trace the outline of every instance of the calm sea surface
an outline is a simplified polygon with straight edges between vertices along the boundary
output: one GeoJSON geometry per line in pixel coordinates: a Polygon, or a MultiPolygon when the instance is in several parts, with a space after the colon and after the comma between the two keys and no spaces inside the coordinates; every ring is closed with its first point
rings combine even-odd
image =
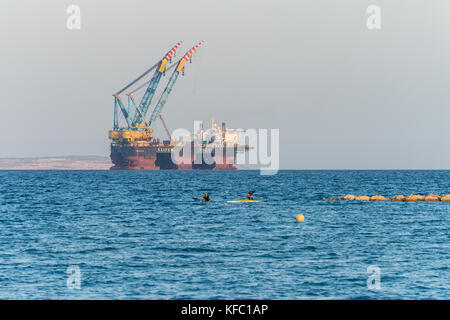
{"type": "Polygon", "coordinates": [[[195,171],[128,172],[106,171],[0,171],[0,299],[7,299],[351,299],[450,299],[450,203],[424,203],[324,201],[325,197],[349,194],[386,195],[421,193],[450,194],[450,171],[283,171],[273,176],[260,176],[258,171],[217,172],[195,171]],[[380,290],[368,290],[369,265],[380,269],[380,290]],[[232,204],[224,201],[244,198],[249,190],[256,190],[255,197],[262,203],[232,204]],[[204,191],[211,193],[212,203],[193,202],[192,197],[201,197],[204,191]],[[80,271],[80,289],[74,288],[76,274],[68,275],[68,269],[80,271]],[[298,223],[295,218],[301,212],[306,221],[298,223]]]}

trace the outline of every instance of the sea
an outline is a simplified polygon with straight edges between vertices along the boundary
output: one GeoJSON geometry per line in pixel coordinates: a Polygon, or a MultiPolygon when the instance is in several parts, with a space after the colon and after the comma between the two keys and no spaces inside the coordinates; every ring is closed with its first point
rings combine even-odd
{"type": "Polygon", "coordinates": [[[323,198],[348,194],[369,195],[450,194],[450,171],[380,171],[347,170],[281,171],[274,175],[262,175],[257,171],[0,171],[0,299],[327,299],[450,299],[450,202],[368,202],[329,200],[323,198]],[[255,191],[254,198],[263,201],[256,203],[230,203],[226,201],[244,199],[248,191],[255,191]],[[205,191],[210,195],[212,202],[195,201],[193,197],[202,197],[205,191]],[[305,221],[297,222],[296,217],[301,213],[305,221]]]}

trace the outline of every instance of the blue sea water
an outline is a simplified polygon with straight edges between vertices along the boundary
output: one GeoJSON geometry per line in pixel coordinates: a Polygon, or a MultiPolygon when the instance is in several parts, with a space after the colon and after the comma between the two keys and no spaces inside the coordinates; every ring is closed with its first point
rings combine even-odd
{"type": "Polygon", "coordinates": [[[450,194],[450,171],[282,171],[272,176],[261,176],[258,171],[157,171],[0,171],[0,299],[430,299],[450,299],[449,243],[450,202],[427,203],[324,201],[325,197],[349,194],[386,195],[421,193],[450,194]],[[368,289],[369,265],[379,268],[380,290],[368,289]],[[242,199],[249,190],[256,190],[255,198],[264,202],[233,204],[225,200],[242,199]],[[80,271],[80,289],[72,288],[73,275],[67,273],[72,265],[80,271]],[[204,191],[209,192],[213,200],[210,204],[193,201],[191,197],[200,197],[204,191]],[[296,222],[296,216],[301,213],[305,216],[305,222],[296,222]]]}

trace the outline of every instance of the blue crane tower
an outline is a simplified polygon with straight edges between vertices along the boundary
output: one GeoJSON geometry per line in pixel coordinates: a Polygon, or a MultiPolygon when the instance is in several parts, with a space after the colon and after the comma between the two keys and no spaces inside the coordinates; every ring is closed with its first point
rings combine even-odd
{"type": "MultiPolygon", "coordinates": [[[[114,116],[113,129],[110,133],[110,139],[121,143],[153,139],[152,128],[158,116],[162,121],[161,112],[180,74],[184,75],[184,70],[186,62],[191,60],[193,55],[203,42],[201,41],[188,51],[182,58],[172,65],[168,66],[182,42],[177,43],[163,58],[136,79],[114,94],[114,116]],[[175,67],[175,69],[171,75],[150,117],[149,121],[146,120],[146,115],[151,105],[152,100],[162,77],[165,72],[175,67]],[[134,85],[153,70],[155,71],[151,79],[127,94],[128,98],[128,104],[126,107],[121,99],[120,94],[134,85]],[[135,100],[133,93],[144,87],[147,86],[146,90],[139,104],[135,100]],[[119,109],[126,123],[126,127],[119,127],[119,109]],[[130,109],[134,110],[133,116],[130,109]]],[[[167,126],[163,123],[167,133],[167,126]]]]}
{"type": "Polygon", "coordinates": [[[161,78],[165,71],[168,63],[176,53],[176,51],[182,42],[180,41],[159,61],[154,65],[133,81],[113,95],[115,99],[114,125],[113,126],[115,130],[119,128],[118,117],[118,109],[120,109],[127,124],[128,128],[133,127],[140,123],[145,122],[145,116],[151,103],[151,102],[161,78]],[[138,106],[135,102],[134,98],[128,93],[129,100],[128,103],[128,107],[125,107],[120,97],[120,94],[135,84],[149,73],[155,69],[156,70],[152,78],[148,84],[148,86],[138,106]],[[133,118],[130,114],[130,102],[134,103],[135,111],[133,118]]]}

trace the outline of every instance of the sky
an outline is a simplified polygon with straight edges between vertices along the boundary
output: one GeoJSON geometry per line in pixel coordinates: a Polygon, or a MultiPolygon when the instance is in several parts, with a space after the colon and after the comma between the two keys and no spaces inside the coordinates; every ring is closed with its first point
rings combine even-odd
{"type": "MultiPolygon", "coordinates": [[[[113,127],[113,94],[156,62],[178,41],[183,41],[179,54],[188,50],[199,40],[205,41],[193,63],[187,65],[185,77],[179,79],[162,113],[170,129],[183,128],[193,130],[193,120],[203,120],[208,128],[211,116],[233,128],[280,129],[280,164],[282,169],[450,169],[449,127],[450,111],[450,36],[450,2],[442,0],[377,0],[239,1],[163,1],[11,0],[2,0],[0,4],[0,89],[1,96],[0,157],[20,157],[82,155],[109,155],[108,131],[113,127]],[[81,29],[72,31],[66,27],[67,7],[73,4],[81,8],[81,29]],[[368,30],[366,23],[368,16],[366,10],[372,4],[381,8],[381,30],[368,30]]],[[[155,127],[156,134],[164,138],[164,132],[159,122],[155,127]]]]}

